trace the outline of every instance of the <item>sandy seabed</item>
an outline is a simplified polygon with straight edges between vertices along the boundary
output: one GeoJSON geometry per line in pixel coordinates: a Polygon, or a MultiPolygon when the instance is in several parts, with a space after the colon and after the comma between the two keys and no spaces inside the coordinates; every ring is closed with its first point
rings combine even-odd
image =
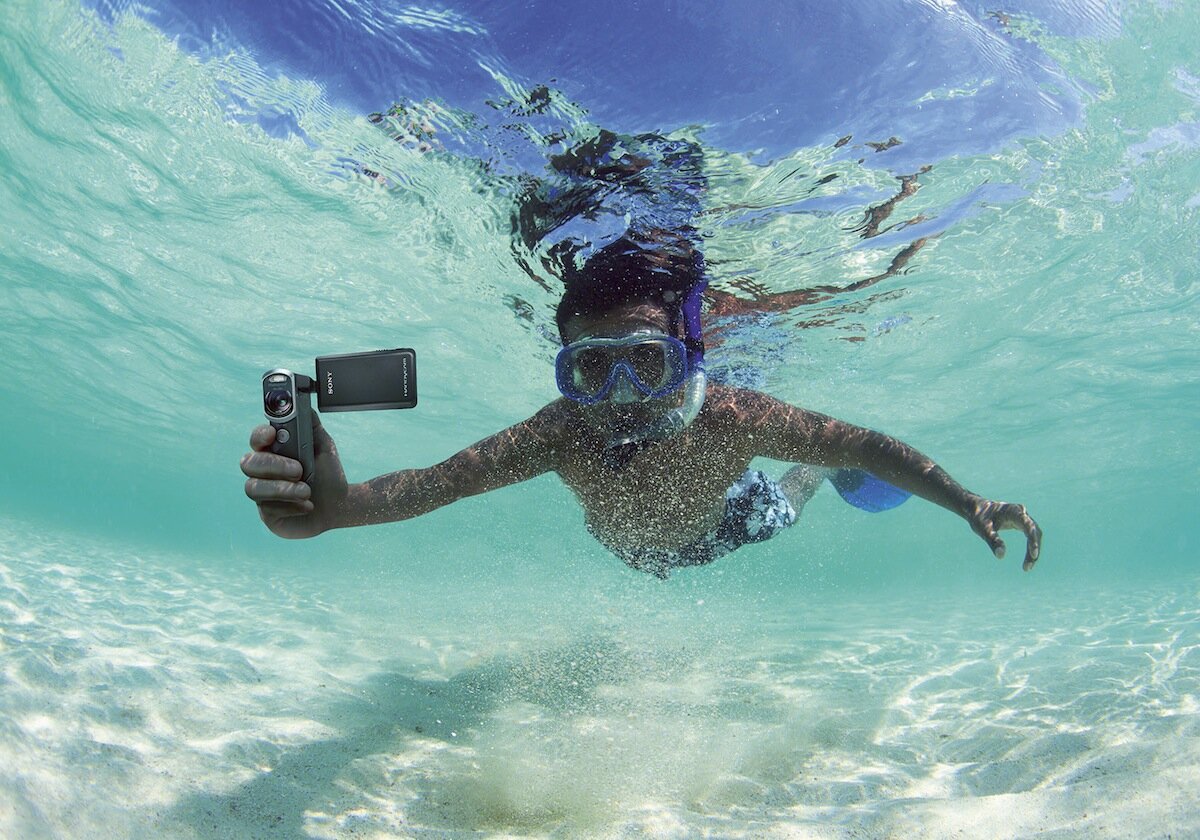
{"type": "Polygon", "coordinates": [[[1089,596],[1052,612],[1037,604],[961,605],[952,613],[864,598],[789,610],[764,605],[731,628],[730,604],[677,589],[661,596],[532,591],[464,621],[460,607],[490,589],[486,580],[422,610],[386,609],[387,593],[330,592],[316,576],[271,577],[33,532],[12,521],[0,526],[0,831],[4,838],[386,837],[1175,838],[1200,836],[1200,613],[1196,580],[1183,587],[1089,596]]]}

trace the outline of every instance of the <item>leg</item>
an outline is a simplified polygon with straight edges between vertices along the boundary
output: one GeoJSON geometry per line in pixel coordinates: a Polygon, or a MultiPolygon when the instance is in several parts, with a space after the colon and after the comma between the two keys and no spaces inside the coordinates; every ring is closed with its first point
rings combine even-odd
{"type": "Polygon", "coordinates": [[[831,471],[820,467],[801,464],[794,467],[784,474],[778,484],[795,510],[798,517],[804,506],[812,497],[831,471]]]}

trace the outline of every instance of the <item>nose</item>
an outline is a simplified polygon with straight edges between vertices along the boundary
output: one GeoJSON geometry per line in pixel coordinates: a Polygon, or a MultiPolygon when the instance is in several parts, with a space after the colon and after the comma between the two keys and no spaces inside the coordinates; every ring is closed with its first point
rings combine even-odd
{"type": "Polygon", "coordinates": [[[625,365],[619,365],[615,373],[615,380],[607,398],[610,403],[617,404],[628,404],[642,401],[642,396],[636,388],[625,365]]]}

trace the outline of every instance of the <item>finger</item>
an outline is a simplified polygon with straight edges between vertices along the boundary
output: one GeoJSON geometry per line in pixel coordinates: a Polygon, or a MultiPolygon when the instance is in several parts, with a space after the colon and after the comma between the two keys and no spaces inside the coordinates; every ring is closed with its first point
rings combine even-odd
{"type": "Polygon", "coordinates": [[[1006,552],[1006,546],[994,527],[990,521],[984,523],[981,533],[982,538],[987,542],[995,557],[999,559],[1003,559],[1006,552]]]}
{"type": "Polygon", "coordinates": [[[1025,557],[1022,566],[1023,570],[1028,571],[1032,568],[1040,555],[1041,529],[1028,513],[1024,505],[1018,504],[1005,504],[997,518],[1001,528],[1020,529],[1025,535],[1027,540],[1025,557]]]}
{"type": "Polygon", "coordinates": [[[1039,559],[1042,539],[1042,530],[1032,518],[1025,514],[1022,522],[1027,538],[1027,549],[1025,559],[1023,563],[1023,570],[1029,571],[1039,559]]]}
{"type": "Polygon", "coordinates": [[[284,518],[307,515],[314,511],[314,504],[309,501],[287,502],[268,502],[259,504],[259,511],[261,519],[268,523],[284,518]]]}
{"type": "Polygon", "coordinates": [[[271,445],[275,442],[276,434],[275,428],[268,424],[264,424],[257,427],[252,431],[250,439],[250,445],[253,450],[258,451],[268,451],[271,445]]]}
{"type": "Polygon", "coordinates": [[[250,478],[245,483],[244,488],[246,496],[258,503],[307,501],[311,496],[311,488],[305,482],[279,481],[250,478]]]}
{"type": "Polygon", "coordinates": [[[252,452],[243,456],[240,465],[244,474],[251,478],[297,481],[303,476],[303,468],[299,461],[288,457],[268,452],[252,452]]]}

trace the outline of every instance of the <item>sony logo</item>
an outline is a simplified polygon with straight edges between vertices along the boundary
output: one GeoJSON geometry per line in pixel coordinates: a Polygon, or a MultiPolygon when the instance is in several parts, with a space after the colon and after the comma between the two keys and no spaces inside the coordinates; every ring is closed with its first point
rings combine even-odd
{"type": "Polygon", "coordinates": [[[327,391],[327,395],[334,395],[334,386],[333,375],[331,371],[327,371],[326,382],[327,391]]]}

